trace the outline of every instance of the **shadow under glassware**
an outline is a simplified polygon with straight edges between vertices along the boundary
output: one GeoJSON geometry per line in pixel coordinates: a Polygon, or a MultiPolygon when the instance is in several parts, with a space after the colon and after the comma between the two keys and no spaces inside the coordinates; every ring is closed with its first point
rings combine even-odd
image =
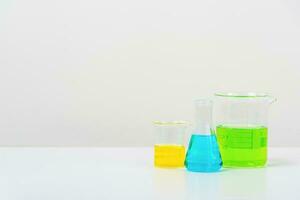
{"type": "Polygon", "coordinates": [[[220,174],[223,174],[221,173],[203,173],[187,172],[186,179],[187,179],[187,183],[186,187],[187,191],[185,199],[192,200],[206,199],[213,200],[219,200],[221,196],[220,191],[220,174]]]}
{"type": "Polygon", "coordinates": [[[185,199],[192,200],[206,199],[215,200],[242,200],[263,199],[267,198],[266,188],[267,190],[266,177],[266,168],[259,168],[261,169],[241,170],[238,169],[234,170],[225,170],[221,173],[195,173],[189,172],[186,177],[187,179],[187,198],[185,199]]]}
{"type": "Polygon", "coordinates": [[[219,184],[221,188],[220,191],[221,195],[227,199],[247,200],[258,199],[267,199],[267,192],[266,194],[267,187],[267,168],[256,168],[258,169],[240,170],[239,169],[233,170],[228,170],[228,173],[223,173],[220,175],[219,184]]]}
{"type": "Polygon", "coordinates": [[[186,178],[185,180],[186,173],[185,169],[169,170],[161,168],[154,168],[153,173],[153,199],[169,199],[176,200],[185,199],[185,190],[186,178]]]}

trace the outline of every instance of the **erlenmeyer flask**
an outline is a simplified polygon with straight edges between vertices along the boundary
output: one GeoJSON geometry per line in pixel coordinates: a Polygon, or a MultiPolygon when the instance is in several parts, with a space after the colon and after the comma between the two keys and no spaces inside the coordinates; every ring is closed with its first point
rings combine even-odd
{"type": "Polygon", "coordinates": [[[195,128],[190,139],[189,145],[186,157],[185,163],[186,167],[189,171],[204,172],[210,172],[219,171],[222,165],[222,162],[214,130],[212,122],[212,101],[208,99],[200,99],[195,102],[196,106],[196,115],[195,128]]]}

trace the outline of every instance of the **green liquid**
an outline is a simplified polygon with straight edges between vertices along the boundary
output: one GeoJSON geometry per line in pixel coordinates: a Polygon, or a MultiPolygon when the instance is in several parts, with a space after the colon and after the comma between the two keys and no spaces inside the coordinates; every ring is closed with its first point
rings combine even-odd
{"type": "Polygon", "coordinates": [[[220,151],[224,167],[260,167],[265,165],[267,160],[267,128],[262,126],[256,127],[236,127],[232,126],[218,125],[216,131],[217,129],[217,137],[220,151]]]}

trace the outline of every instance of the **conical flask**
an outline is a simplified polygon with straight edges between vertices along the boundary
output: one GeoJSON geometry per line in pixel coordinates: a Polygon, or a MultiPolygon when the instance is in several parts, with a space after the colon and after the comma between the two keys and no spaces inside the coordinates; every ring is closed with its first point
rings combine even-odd
{"type": "Polygon", "coordinates": [[[212,121],[212,101],[208,99],[200,99],[195,102],[196,110],[196,117],[195,126],[194,130],[190,139],[188,150],[186,156],[185,165],[188,171],[202,172],[212,172],[219,171],[222,166],[222,162],[212,121]]]}

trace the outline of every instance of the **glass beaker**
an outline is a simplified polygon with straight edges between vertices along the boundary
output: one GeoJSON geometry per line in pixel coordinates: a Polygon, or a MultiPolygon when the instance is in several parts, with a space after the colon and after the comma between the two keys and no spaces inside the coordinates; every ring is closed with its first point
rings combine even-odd
{"type": "Polygon", "coordinates": [[[185,162],[186,167],[189,171],[202,172],[212,172],[219,171],[222,165],[222,162],[218,147],[217,141],[212,121],[212,101],[208,99],[200,99],[195,102],[196,108],[196,114],[195,127],[190,140],[185,162]]]}
{"type": "Polygon", "coordinates": [[[267,160],[267,152],[268,130],[267,122],[268,120],[268,113],[269,105],[276,100],[267,94],[253,93],[215,93],[215,111],[214,115],[216,126],[217,138],[224,167],[261,167],[265,165],[267,160]]]}
{"type": "Polygon", "coordinates": [[[154,165],[157,167],[173,168],[178,167],[183,167],[184,165],[185,156],[184,137],[188,123],[184,121],[170,121],[172,122],[154,121],[155,129],[156,136],[155,134],[154,157],[154,165]]]}

